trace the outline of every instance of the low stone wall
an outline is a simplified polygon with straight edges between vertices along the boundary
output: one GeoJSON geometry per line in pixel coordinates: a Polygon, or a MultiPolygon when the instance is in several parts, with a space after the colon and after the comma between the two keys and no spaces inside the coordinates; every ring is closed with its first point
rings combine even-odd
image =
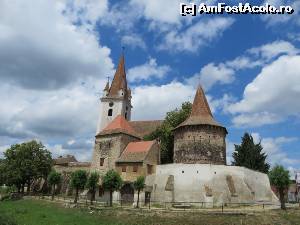
{"type": "Polygon", "coordinates": [[[146,182],[147,187],[151,189],[151,200],[161,202],[204,202],[210,205],[219,206],[225,203],[255,203],[259,202],[274,203],[278,203],[278,199],[272,191],[270,185],[268,177],[266,174],[258,172],[242,167],[220,165],[200,164],[169,164],[167,165],[161,165],[157,166],[156,174],[148,176],[147,175],[146,182]]]}

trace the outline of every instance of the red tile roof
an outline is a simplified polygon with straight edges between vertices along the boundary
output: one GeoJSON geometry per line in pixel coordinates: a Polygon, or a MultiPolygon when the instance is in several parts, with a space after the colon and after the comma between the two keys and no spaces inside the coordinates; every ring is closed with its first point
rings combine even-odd
{"type": "Polygon", "coordinates": [[[123,133],[137,137],[139,137],[138,136],[134,130],[128,122],[123,116],[119,115],[116,118],[104,128],[101,132],[96,135],[104,135],[116,133],[123,133]]]}
{"type": "Polygon", "coordinates": [[[152,147],[154,145],[155,141],[141,141],[137,142],[130,142],[122,153],[117,162],[142,162],[146,157],[148,153],[152,147]]]}
{"type": "Polygon", "coordinates": [[[127,146],[124,151],[125,154],[130,153],[146,152],[150,150],[150,149],[154,143],[154,141],[141,141],[139,142],[130,142],[127,146]]]}

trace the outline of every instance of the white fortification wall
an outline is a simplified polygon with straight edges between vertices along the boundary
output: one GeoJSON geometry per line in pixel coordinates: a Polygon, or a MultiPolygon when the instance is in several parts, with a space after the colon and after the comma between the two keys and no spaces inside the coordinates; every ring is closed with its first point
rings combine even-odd
{"type": "Polygon", "coordinates": [[[278,199],[272,191],[270,185],[269,179],[266,174],[258,172],[242,167],[221,165],[199,164],[169,164],[157,166],[156,173],[146,177],[147,190],[151,189],[151,200],[159,202],[206,202],[216,206],[225,203],[256,203],[258,202],[277,203],[278,199]]]}

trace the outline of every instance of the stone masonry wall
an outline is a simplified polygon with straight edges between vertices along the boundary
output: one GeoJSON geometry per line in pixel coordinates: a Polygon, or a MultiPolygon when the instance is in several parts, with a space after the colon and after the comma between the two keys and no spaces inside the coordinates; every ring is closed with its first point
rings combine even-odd
{"type": "Polygon", "coordinates": [[[123,134],[112,134],[110,135],[96,137],[93,155],[92,161],[91,170],[95,170],[103,174],[107,171],[111,169],[115,169],[115,162],[118,158],[129,142],[136,141],[138,140],[138,138],[123,134]],[[100,166],[100,159],[104,157],[104,161],[103,166],[100,166]]]}
{"type": "Polygon", "coordinates": [[[224,128],[205,125],[200,125],[196,126],[188,126],[177,129],[174,134],[174,163],[185,163],[192,164],[190,163],[213,164],[226,164],[226,147],[225,138],[226,134],[224,128]]]}

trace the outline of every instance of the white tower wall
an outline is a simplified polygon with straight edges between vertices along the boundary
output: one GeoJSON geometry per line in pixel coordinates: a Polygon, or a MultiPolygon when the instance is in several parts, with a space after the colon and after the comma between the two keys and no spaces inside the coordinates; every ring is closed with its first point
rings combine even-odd
{"type": "Polygon", "coordinates": [[[132,106],[131,105],[131,101],[128,99],[117,98],[103,97],[102,99],[101,97],[100,110],[100,114],[97,127],[97,132],[95,133],[98,133],[103,129],[114,119],[119,115],[121,115],[129,121],[131,120],[131,110],[132,106]],[[112,114],[111,116],[108,114],[110,109],[112,110],[112,114]]]}

